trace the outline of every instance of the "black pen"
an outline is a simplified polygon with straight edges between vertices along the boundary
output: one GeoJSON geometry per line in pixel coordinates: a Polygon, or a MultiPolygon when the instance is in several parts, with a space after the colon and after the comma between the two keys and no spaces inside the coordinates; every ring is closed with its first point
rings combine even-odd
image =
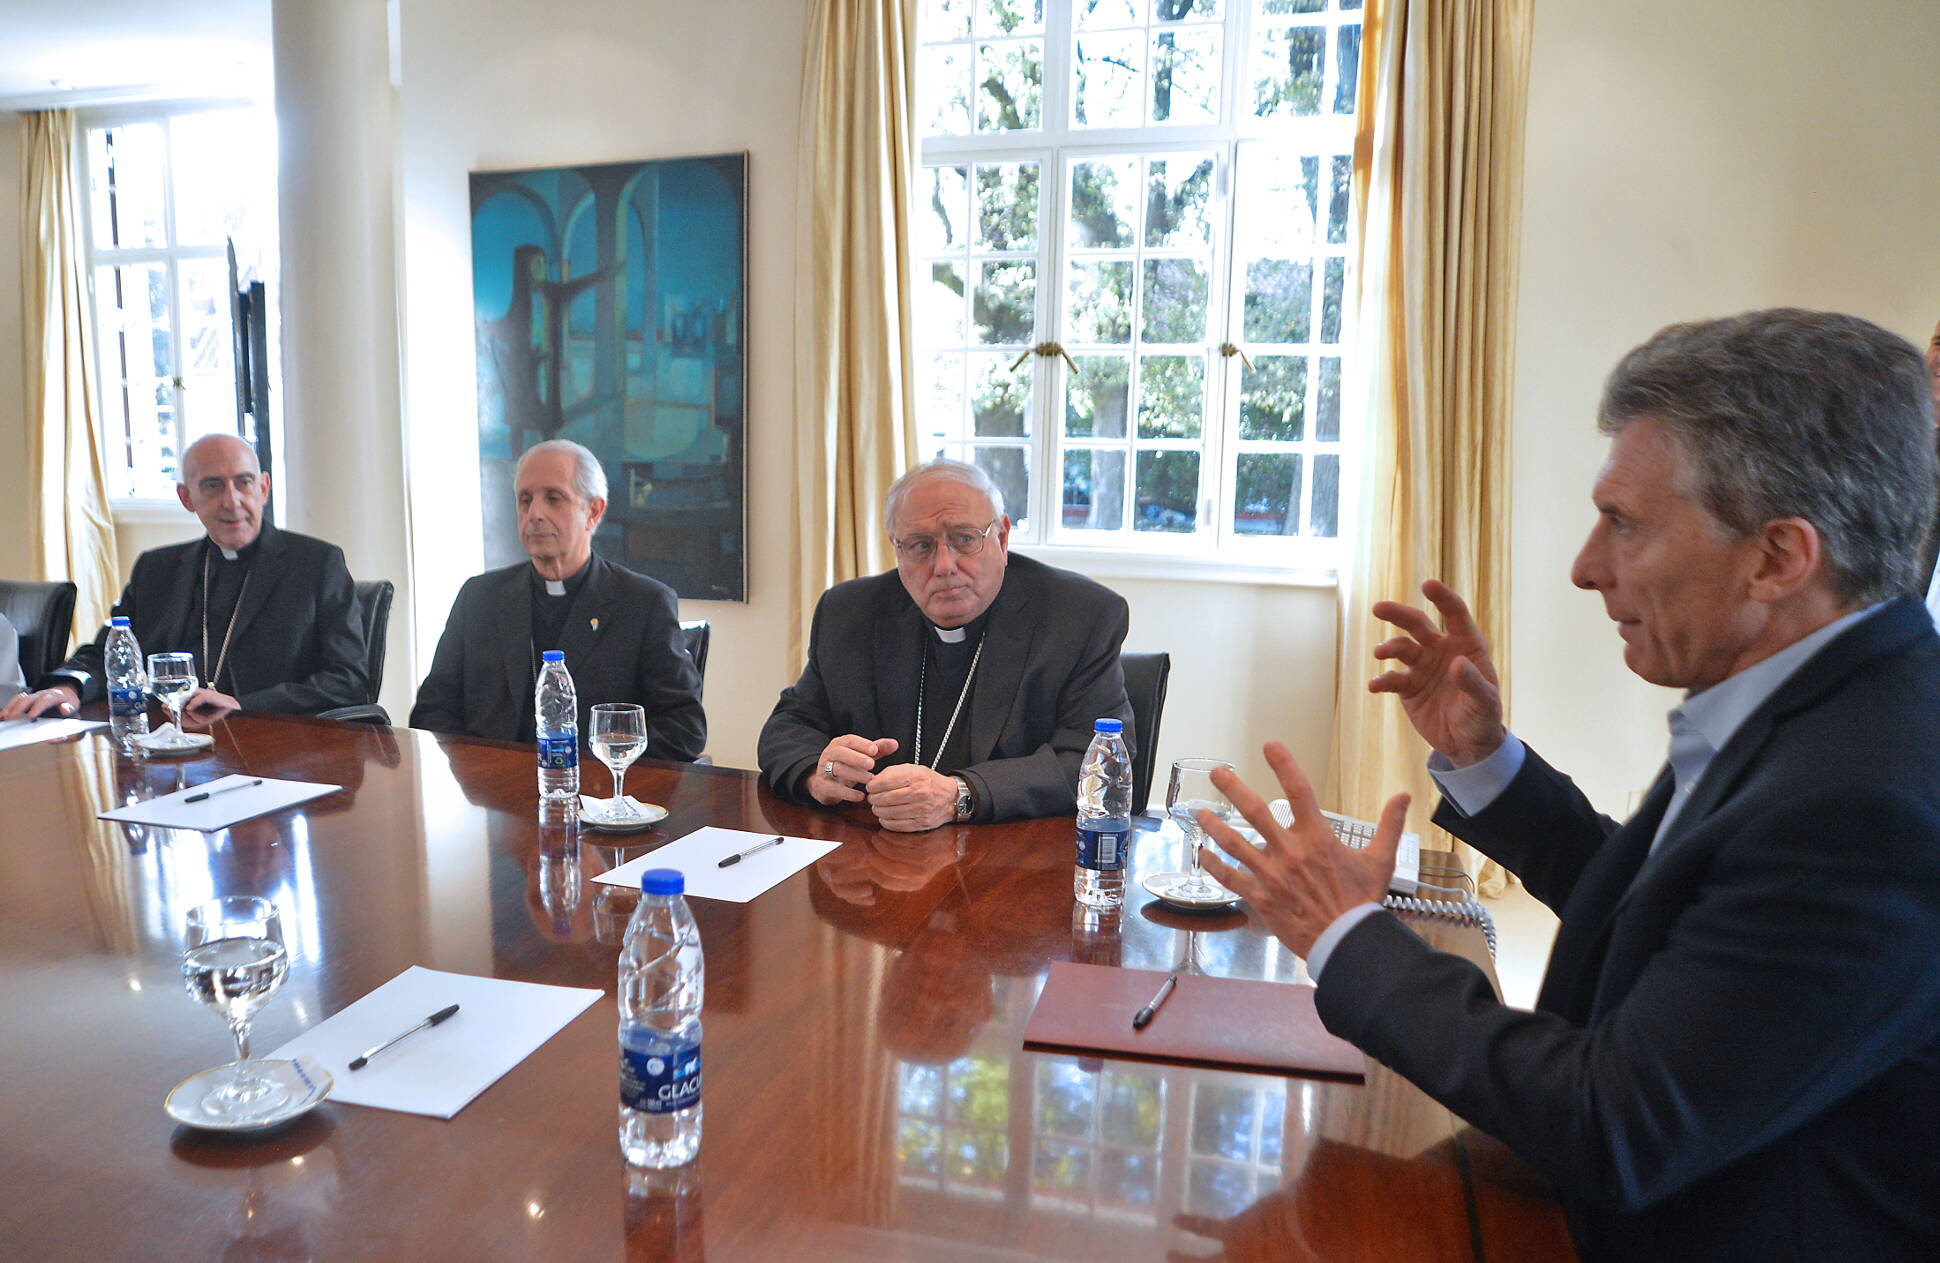
{"type": "Polygon", "coordinates": [[[361,1069],[375,1056],[393,1046],[415,1032],[440,1024],[458,1012],[460,1007],[455,1003],[437,1012],[391,1039],[372,1048],[350,1062],[347,1069],[354,1071],[361,1069]]]}
{"type": "Polygon", "coordinates": [[[186,803],[200,802],[218,794],[261,785],[263,781],[261,777],[255,779],[233,783],[186,796],[182,801],[186,803]]]}
{"type": "Polygon", "coordinates": [[[1169,976],[1161,986],[1154,998],[1135,1015],[1132,1021],[1133,1030],[1142,1030],[1151,1022],[1157,1011],[1164,1003],[1176,986],[1178,975],[1174,974],[1169,976]]]}
{"type": "Polygon", "coordinates": [[[725,868],[739,862],[744,858],[772,846],[778,845],[784,841],[783,836],[777,836],[769,840],[743,851],[733,854],[718,861],[717,867],[725,868]]]}

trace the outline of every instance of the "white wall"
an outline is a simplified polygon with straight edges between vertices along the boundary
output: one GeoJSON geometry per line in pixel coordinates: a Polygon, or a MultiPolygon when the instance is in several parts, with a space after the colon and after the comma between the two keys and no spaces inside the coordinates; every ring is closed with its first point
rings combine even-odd
{"type": "Polygon", "coordinates": [[[1940,248],[1934,226],[1940,183],[1931,135],[1940,119],[1940,5],[1928,0],[1859,0],[1834,7],[1753,0],[1631,0],[1545,0],[1537,9],[1529,112],[1516,405],[1512,609],[1514,720],[1519,732],[1577,778],[1605,810],[1620,811],[1653,777],[1667,743],[1663,714],[1677,699],[1628,675],[1598,597],[1568,587],[1567,568],[1593,517],[1586,497],[1607,445],[1594,434],[1593,414],[1602,378],[1624,352],[1666,323],[1779,304],[1838,309],[1866,316],[1923,345],[1940,313],[1940,248]]]}

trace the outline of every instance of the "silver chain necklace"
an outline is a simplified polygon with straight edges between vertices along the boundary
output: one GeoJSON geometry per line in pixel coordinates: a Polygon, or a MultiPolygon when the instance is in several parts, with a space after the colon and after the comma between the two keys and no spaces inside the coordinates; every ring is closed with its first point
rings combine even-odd
{"type": "MultiPolygon", "coordinates": [[[[945,731],[928,766],[934,770],[949,742],[974,679],[987,633],[980,634],[969,670],[945,731]]],[[[927,645],[919,667],[919,686],[917,704],[914,762],[922,766],[924,702],[926,687],[927,660],[929,656],[927,645]]]]}

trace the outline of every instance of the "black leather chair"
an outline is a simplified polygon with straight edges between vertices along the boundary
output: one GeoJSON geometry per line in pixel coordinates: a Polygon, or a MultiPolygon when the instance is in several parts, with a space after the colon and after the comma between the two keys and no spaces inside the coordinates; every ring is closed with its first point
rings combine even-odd
{"type": "Polygon", "coordinates": [[[685,621],[680,624],[685,646],[704,682],[711,635],[711,623],[704,620],[697,621],[685,621]]]}
{"type": "Polygon", "coordinates": [[[45,582],[0,580],[0,613],[12,623],[18,634],[20,667],[28,688],[34,687],[41,676],[54,669],[66,658],[77,591],[76,584],[67,581],[45,582]]]}
{"type": "Polygon", "coordinates": [[[385,709],[377,703],[384,671],[388,619],[394,595],[394,584],[389,581],[356,581],[354,586],[367,640],[367,669],[369,680],[369,698],[366,704],[341,707],[319,713],[321,718],[389,725],[391,721],[385,709]]]}
{"type": "Polygon", "coordinates": [[[1166,699],[1170,667],[1169,653],[1121,653],[1120,661],[1133,714],[1134,783],[1131,810],[1135,816],[1146,811],[1151,791],[1161,719],[1166,699]]]}

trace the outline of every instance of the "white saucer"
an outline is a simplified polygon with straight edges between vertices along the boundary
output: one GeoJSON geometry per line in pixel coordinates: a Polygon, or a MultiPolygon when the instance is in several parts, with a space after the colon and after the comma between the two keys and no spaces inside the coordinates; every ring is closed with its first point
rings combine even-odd
{"type": "Polygon", "coordinates": [[[1187,873],[1162,873],[1145,877],[1141,883],[1144,889],[1169,907],[1190,912],[1204,912],[1225,910],[1239,903],[1240,897],[1208,878],[1217,893],[1211,897],[1199,898],[1181,893],[1189,878],[1187,873]]]}
{"type": "Polygon", "coordinates": [[[144,734],[130,738],[131,743],[147,755],[167,757],[197,754],[212,747],[214,743],[213,735],[202,733],[185,733],[170,730],[144,734]],[[171,744],[159,744],[165,740],[171,740],[171,744]]]}
{"type": "Polygon", "coordinates": [[[583,810],[579,819],[582,827],[605,833],[629,833],[642,831],[653,827],[668,818],[669,811],[660,805],[633,801],[638,813],[634,818],[617,821],[611,821],[593,813],[583,810]]]}
{"type": "Polygon", "coordinates": [[[243,1132],[267,1130],[309,1113],[328,1096],[334,1084],[331,1075],[315,1059],[305,1055],[295,1060],[261,1060],[254,1062],[268,1078],[291,1094],[286,1104],[265,1117],[239,1123],[225,1120],[207,1113],[204,1103],[219,1085],[217,1076],[226,1077],[227,1066],[206,1070],[178,1084],[165,1098],[164,1109],[174,1121],[200,1129],[243,1132]]]}

